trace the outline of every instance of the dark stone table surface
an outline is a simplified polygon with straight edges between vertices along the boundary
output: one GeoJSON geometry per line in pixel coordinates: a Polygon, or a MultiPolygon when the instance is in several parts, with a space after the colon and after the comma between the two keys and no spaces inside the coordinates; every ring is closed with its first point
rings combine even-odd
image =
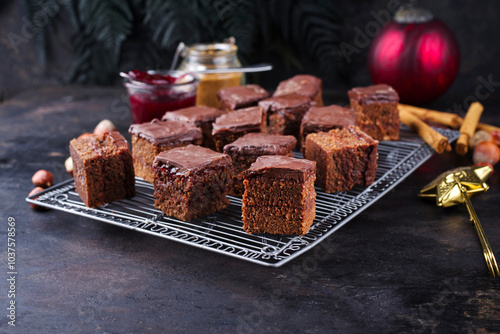
{"type": "MultiPolygon", "coordinates": [[[[111,119],[124,134],[131,122],[125,91],[117,88],[81,87],[53,87],[26,92],[0,105],[1,254],[0,332],[35,333],[305,333],[360,332],[403,333],[407,332],[430,333],[494,332],[500,330],[500,279],[489,276],[475,229],[470,223],[465,206],[440,208],[417,197],[419,189],[447,169],[472,164],[470,155],[462,158],[451,152],[434,156],[383,197],[321,243],[322,252],[309,251],[279,268],[266,267],[186,245],[55,210],[40,212],[32,210],[24,200],[32,188],[31,175],[40,168],[54,172],[56,183],[68,179],[63,163],[69,154],[68,142],[83,132],[90,132],[101,119],[111,119]],[[9,295],[8,222],[15,220],[15,297],[9,295]],[[9,302],[15,300],[15,327],[9,325],[9,302]]],[[[500,176],[494,173],[489,179],[490,191],[472,200],[493,249],[500,258],[500,176]]],[[[482,121],[500,125],[500,108],[486,104],[482,121]]]]}

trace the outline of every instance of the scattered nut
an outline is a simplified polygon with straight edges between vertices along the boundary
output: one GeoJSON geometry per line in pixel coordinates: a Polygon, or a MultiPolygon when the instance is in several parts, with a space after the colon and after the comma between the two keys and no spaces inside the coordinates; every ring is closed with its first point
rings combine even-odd
{"type": "MultiPolygon", "coordinates": [[[[44,188],[40,187],[36,187],[29,193],[28,197],[29,197],[38,193],[44,190],[44,188]]],[[[41,211],[44,210],[48,209],[47,208],[31,203],[28,204],[33,208],[33,209],[41,211]]]]}
{"type": "Polygon", "coordinates": [[[469,147],[471,148],[475,148],[479,143],[484,141],[489,142],[491,142],[493,139],[491,135],[487,132],[483,130],[477,130],[474,135],[470,138],[469,143],[469,147]]]}
{"type": "Polygon", "coordinates": [[[473,160],[475,164],[482,163],[486,163],[494,165],[500,160],[500,148],[492,142],[485,141],[480,143],[474,148],[473,155],[473,160]]]}
{"type": "Polygon", "coordinates": [[[93,133],[101,136],[108,132],[115,131],[118,129],[116,127],[110,120],[104,119],[96,126],[93,133]]]}
{"type": "Polygon", "coordinates": [[[81,134],[78,138],[78,139],[82,139],[90,137],[92,134],[90,133],[85,133],[81,134]]]}
{"type": "Polygon", "coordinates": [[[45,188],[49,187],[53,185],[54,179],[53,174],[45,170],[38,170],[32,177],[32,181],[34,185],[40,187],[45,188]]]}
{"type": "Polygon", "coordinates": [[[64,163],[66,170],[72,177],[73,175],[73,161],[71,156],[67,158],[64,163]]]}

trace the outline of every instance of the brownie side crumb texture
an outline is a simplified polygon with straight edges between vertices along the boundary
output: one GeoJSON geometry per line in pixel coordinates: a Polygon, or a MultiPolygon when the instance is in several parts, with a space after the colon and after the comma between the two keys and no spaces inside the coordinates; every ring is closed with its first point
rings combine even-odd
{"type": "Polygon", "coordinates": [[[266,122],[266,131],[271,134],[288,135],[294,135],[298,140],[300,131],[300,124],[305,113],[309,110],[311,103],[308,97],[295,93],[277,96],[266,99],[259,102],[259,106],[263,109],[266,122]]]}
{"type": "Polygon", "coordinates": [[[161,153],[155,158],[154,205],[168,216],[174,217],[184,221],[188,221],[221,210],[229,205],[229,201],[226,196],[229,182],[231,182],[232,164],[229,156],[200,146],[188,145],[189,146],[172,149],[161,153]]]}
{"type": "Polygon", "coordinates": [[[399,114],[397,107],[399,101],[399,97],[396,91],[392,87],[382,84],[365,87],[356,87],[350,90],[348,94],[352,108],[355,112],[357,120],[357,125],[365,132],[373,138],[377,140],[399,140],[400,123],[399,114]]]}
{"type": "Polygon", "coordinates": [[[153,162],[155,158],[159,153],[173,148],[185,146],[191,144],[200,145],[202,142],[202,136],[201,131],[195,124],[178,121],[171,121],[163,122],[156,119],[150,122],[131,125],[129,129],[132,139],[132,153],[135,172],[137,176],[143,178],[146,182],[154,183],[154,175],[153,162]]]}
{"type": "Polygon", "coordinates": [[[225,111],[215,108],[203,106],[196,106],[166,112],[162,118],[162,121],[179,121],[194,124],[202,131],[203,139],[202,146],[215,149],[215,144],[212,135],[212,125],[216,118],[224,114],[225,111]]]}
{"type": "Polygon", "coordinates": [[[320,107],[323,106],[322,91],[322,81],[321,79],[311,75],[297,75],[289,79],[280,82],[273,96],[278,96],[285,95],[293,93],[297,93],[301,95],[306,96],[309,98],[313,105],[320,107]]]}
{"type": "Polygon", "coordinates": [[[322,132],[309,134],[306,138],[306,158],[317,162],[316,184],[326,192],[331,193],[350,190],[356,185],[367,186],[374,182],[376,173],[378,156],[378,142],[359,129],[357,126],[348,126],[341,129],[334,129],[327,132],[322,132]]]}
{"type": "Polygon", "coordinates": [[[284,156],[260,156],[244,174],[245,191],[242,201],[243,228],[248,233],[261,233],[295,235],[305,235],[312,225],[315,217],[315,209],[316,193],[314,188],[316,167],[315,162],[304,159],[300,159],[284,156]]]}
{"type": "Polygon", "coordinates": [[[341,128],[350,125],[356,125],[356,119],[355,114],[352,109],[334,105],[321,107],[313,107],[308,110],[302,119],[300,131],[300,142],[302,153],[305,154],[305,145],[301,145],[305,142],[305,138],[308,134],[318,132],[326,132],[335,128],[341,128]]]}
{"type": "Polygon", "coordinates": [[[74,166],[75,189],[86,206],[91,207],[97,207],[115,201],[135,196],[135,180],[133,164],[127,141],[119,132],[115,132],[106,133],[102,136],[95,135],[85,138],[75,139],[71,140],[69,147],[74,166]]]}
{"type": "Polygon", "coordinates": [[[221,109],[226,110],[233,110],[250,107],[252,106],[256,106],[259,101],[269,96],[268,92],[260,86],[255,84],[250,84],[241,86],[231,87],[224,88],[220,90],[217,95],[221,105],[221,109]]]}
{"type": "Polygon", "coordinates": [[[224,153],[228,154],[232,159],[233,167],[232,182],[227,193],[234,196],[242,196],[244,192],[243,176],[243,172],[250,167],[251,164],[256,161],[259,156],[266,155],[280,155],[293,156],[293,149],[297,142],[294,136],[288,136],[274,135],[263,133],[249,133],[231,143],[224,146],[224,153]]]}
{"type": "Polygon", "coordinates": [[[216,151],[223,152],[224,146],[235,141],[237,139],[248,133],[257,132],[265,132],[265,124],[264,113],[260,107],[251,107],[233,111],[219,117],[218,117],[213,125],[212,133],[216,147],[216,151]]]}

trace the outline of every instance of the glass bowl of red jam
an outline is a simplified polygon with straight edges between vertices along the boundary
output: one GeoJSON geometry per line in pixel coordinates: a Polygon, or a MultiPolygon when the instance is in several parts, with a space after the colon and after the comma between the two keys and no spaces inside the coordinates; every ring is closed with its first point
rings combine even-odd
{"type": "Polygon", "coordinates": [[[199,80],[194,74],[173,71],[171,72],[149,71],[145,72],[137,70],[133,70],[126,73],[126,79],[125,83],[128,93],[133,121],[133,123],[141,123],[148,122],[156,118],[161,119],[166,112],[188,107],[195,105],[197,88],[199,80]]]}

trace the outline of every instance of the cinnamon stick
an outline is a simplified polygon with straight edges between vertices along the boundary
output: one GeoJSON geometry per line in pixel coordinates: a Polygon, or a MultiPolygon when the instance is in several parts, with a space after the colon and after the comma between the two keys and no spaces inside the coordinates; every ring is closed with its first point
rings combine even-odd
{"type": "MultiPolygon", "coordinates": [[[[456,114],[417,107],[409,105],[402,104],[398,104],[398,109],[408,111],[416,115],[424,121],[431,122],[448,126],[454,129],[458,129],[463,123],[463,118],[456,114]]],[[[500,127],[499,127],[484,123],[478,123],[477,129],[486,131],[490,133],[493,131],[500,131],[500,127]]]]}
{"type": "Polygon", "coordinates": [[[404,110],[416,115],[419,118],[424,121],[438,123],[453,128],[457,128],[461,125],[462,121],[461,117],[455,114],[446,112],[442,112],[413,106],[404,104],[398,104],[398,110],[404,110]]]}
{"type": "Polygon", "coordinates": [[[477,102],[472,102],[466,114],[460,127],[460,132],[461,134],[457,140],[456,146],[456,150],[457,154],[461,155],[465,155],[468,151],[468,143],[470,138],[474,135],[484,108],[481,103],[477,102]]]}
{"type": "Polygon", "coordinates": [[[403,108],[404,109],[399,109],[399,113],[401,122],[408,126],[414,131],[428,144],[439,154],[443,153],[446,150],[452,150],[447,137],[442,135],[427,124],[414,114],[403,108]]]}

